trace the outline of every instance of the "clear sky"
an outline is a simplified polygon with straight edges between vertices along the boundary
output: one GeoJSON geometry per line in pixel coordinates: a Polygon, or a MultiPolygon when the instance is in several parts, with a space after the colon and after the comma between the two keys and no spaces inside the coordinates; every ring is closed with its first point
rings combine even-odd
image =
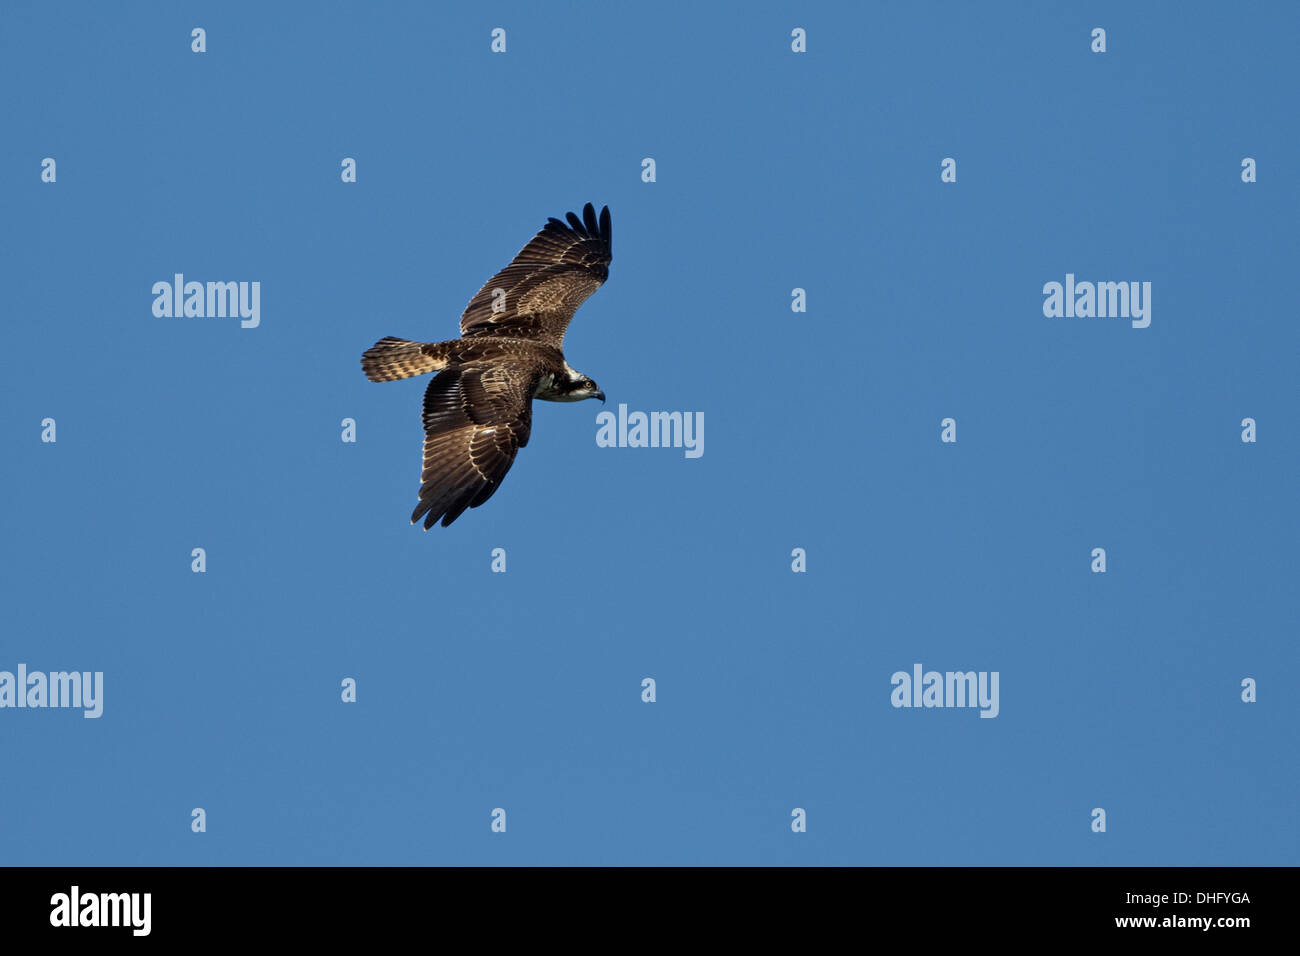
{"type": "Polygon", "coordinates": [[[102,671],[102,716],[51,708],[0,708],[0,863],[26,864],[1298,864],[1297,824],[1297,241],[1296,4],[1093,4],[571,4],[56,4],[17,2],[0,12],[5,141],[0,157],[0,242],[7,344],[0,352],[3,577],[0,672],[102,671]],[[607,392],[609,409],[702,413],[704,449],[598,447],[597,404],[535,404],[532,437],[496,497],[446,529],[414,529],[424,379],[373,385],[360,374],[359,354],[381,336],[450,339],[469,297],[547,221],[590,201],[613,212],[612,272],[571,325],[565,355],[607,392]],[[969,708],[894,708],[892,676],[915,667],[999,675],[997,717],[969,708]],[[1148,328],[1124,318],[1045,317],[1046,283],[1150,282],[1148,328]],[[154,283],[259,282],[259,319],[156,317],[154,283]]]}

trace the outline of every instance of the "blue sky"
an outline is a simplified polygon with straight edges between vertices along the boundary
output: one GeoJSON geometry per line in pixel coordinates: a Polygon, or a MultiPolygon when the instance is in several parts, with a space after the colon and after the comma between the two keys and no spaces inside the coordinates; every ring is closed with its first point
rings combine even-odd
{"type": "Polygon", "coordinates": [[[1297,134],[1293,4],[1076,4],[552,5],[319,4],[309,12],[247,4],[48,5],[6,4],[0,38],[7,147],[0,156],[0,244],[9,339],[0,360],[4,564],[0,670],[104,672],[104,710],[0,709],[6,784],[0,791],[0,860],[14,864],[1296,864],[1296,385],[1297,134]],[[611,279],[578,312],[566,357],[628,409],[703,412],[705,453],[596,446],[598,403],[535,405],[531,441],[491,502],[428,534],[407,524],[418,486],[422,379],[381,385],[363,379],[359,354],[382,335],[446,340],[469,298],[545,221],[590,201],[612,209],[611,279]],[[260,323],[154,317],[152,284],[180,272],[190,280],[260,281],[260,323]],[[999,673],[1000,710],[891,707],[891,674],[924,669],[999,673]],[[1077,280],[1151,282],[1151,321],[1044,317],[1042,287],[1077,280]],[[340,182],[342,158],[357,159],[357,183],[340,182]],[[1090,52],[1092,28],[1107,29],[1107,52],[1090,52]],[[490,572],[492,548],[506,549],[507,573],[490,572]],[[807,573],[791,572],[792,548],[807,549],[807,573]],[[807,53],[791,52],[792,28],[807,30],[807,53]],[[493,27],[506,29],[506,53],[489,51],[493,27]],[[1242,158],[1257,160],[1258,182],[1242,183],[1242,158]],[[357,680],[357,702],[339,700],[344,677],[357,680]],[[191,52],[192,28],[206,29],[207,52],[191,52]]]}

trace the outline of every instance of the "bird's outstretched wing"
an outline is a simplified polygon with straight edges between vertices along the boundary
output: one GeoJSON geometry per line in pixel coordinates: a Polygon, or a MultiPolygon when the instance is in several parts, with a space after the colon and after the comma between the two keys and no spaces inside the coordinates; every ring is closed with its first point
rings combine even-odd
{"type": "Polygon", "coordinates": [[[434,377],[426,390],[423,409],[425,436],[419,503],[411,516],[413,525],[423,517],[426,531],[440,519],[445,528],[470,507],[476,507],[487,501],[501,484],[518,451],[527,444],[531,425],[531,399],[542,370],[530,365],[497,361],[487,364],[447,368],[434,377]]]}
{"type": "Polygon", "coordinates": [[[515,256],[513,261],[489,280],[469,302],[461,318],[461,330],[464,337],[491,335],[532,339],[561,349],[565,332],[577,308],[606,280],[612,256],[611,222],[608,207],[604,207],[598,216],[590,202],[584,206],[582,219],[570,211],[566,223],[554,218],[515,256]]]}

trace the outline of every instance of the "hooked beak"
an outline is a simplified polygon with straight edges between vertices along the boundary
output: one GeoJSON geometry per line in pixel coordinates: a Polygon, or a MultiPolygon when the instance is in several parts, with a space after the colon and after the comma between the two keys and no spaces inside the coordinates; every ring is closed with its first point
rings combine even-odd
{"type": "Polygon", "coordinates": [[[605,403],[606,397],[603,391],[597,391],[593,397],[599,398],[602,403],[605,403]]]}

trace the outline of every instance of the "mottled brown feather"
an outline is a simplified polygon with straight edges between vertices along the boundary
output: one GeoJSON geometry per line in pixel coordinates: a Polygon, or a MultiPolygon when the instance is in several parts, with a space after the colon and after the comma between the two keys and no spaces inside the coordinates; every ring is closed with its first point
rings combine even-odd
{"type": "Polygon", "coordinates": [[[445,528],[468,508],[483,504],[497,490],[514,461],[518,449],[526,446],[530,434],[532,394],[544,369],[539,363],[500,362],[450,367],[436,375],[425,392],[423,420],[426,433],[419,501],[410,518],[413,524],[423,518],[426,531],[440,520],[445,528]]]}
{"type": "Polygon", "coordinates": [[[598,218],[590,202],[584,207],[582,219],[569,212],[568,223],[553,218],[521,249],[512,262],[487,281],[466,307],[460,323],[463,336],[501,336],[530,338],[561,349],[566,330],[577,309],[607,278],[612,256],[612,233],[608,207],[603,208],[598,218]]]}

